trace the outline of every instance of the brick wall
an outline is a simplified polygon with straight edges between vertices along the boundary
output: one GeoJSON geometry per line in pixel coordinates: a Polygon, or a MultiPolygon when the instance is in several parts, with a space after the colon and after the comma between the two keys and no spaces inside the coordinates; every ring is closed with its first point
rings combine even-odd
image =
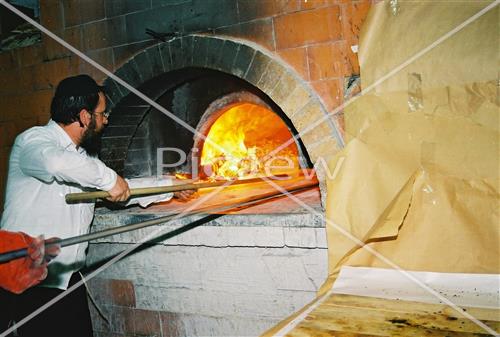
{"type": "MultiPolygon", "coordinates": [[[[41,0],[41,24],[110,70],[116,70],[133,55],[157,42],[144,33],[147,28],[160,32],[178,32],[188,34],[193,32],[233,36],[253,41],[276,53],[293,67],[315,90],[330,112],[342,102],[345,78],[360,71],[356,56],[350,48],[356,44],[360,28],[372,1],[319,0],[196,0],[185,2],[166,0],[41,0]]],[[[106,76],[66,50],[51,39],[43,35],[42,43],[10,51],[0,52],[0,103],[2,107],[0,114],[0,191],[4,191],[7,172],[7,159],[15,136],[29,127],[46,123],[49,117],[49,104],[55,86],[64,77],[80,73],[87,73],[102,81],[106,76]]],[[[342,113],[336,115],[337,125],[341,125],[342,113]]],[[[1,193],[0,204],[3,205],[3,193],[1,193]]]]}

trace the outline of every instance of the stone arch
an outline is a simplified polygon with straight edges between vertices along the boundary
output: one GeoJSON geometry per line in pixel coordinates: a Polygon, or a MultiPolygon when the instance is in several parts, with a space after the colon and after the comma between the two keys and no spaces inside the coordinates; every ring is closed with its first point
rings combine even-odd
{"type": "MultiPolygon", "coordinates": [[[[118,69],[115,74],[134,87],[139,89],[154,101],[166,91],[164,87],[161,92],[156,88],[147,86],[148,81],[160,75],[185,68],[194,67],[212,69],[235,76],[251,84],[259,89],[276,103],[291,121],[298,132],[311,160],[315,162],[320,156],[329,157],[337,152],[343,145],[341,135],[316,94],[302,78],[287,64],[278,57],[255,43],[244,40],[228,37],[200,35],[189,35],[154,45],[135,55],[118,69]],[[321,121],[310,132],[305,132],[314,121],[321,121]]],[[[111,111],[110,124],[103,136],[101,158],[117,171],[122,172],[127,147],[135,133],[138,125],[149,109],[146,102],[132,104],[120,110],[119,114],[113,112],[115,105],[122,104],[129,91],[108,77],[105,82],[111,111]]]]}

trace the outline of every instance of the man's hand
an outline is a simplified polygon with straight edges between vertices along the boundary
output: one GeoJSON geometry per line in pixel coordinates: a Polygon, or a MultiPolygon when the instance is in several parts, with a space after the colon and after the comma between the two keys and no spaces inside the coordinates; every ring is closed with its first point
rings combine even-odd
{"type": "Polygon", "coordinates": [[[107,198],[106,199],[113,202],[122,202],[128,200],[130,196],[130,190],[128,184],[121,176],[117,176],[117,180],[113,188],[107,192],[111,195],[111,196],[107,198]]]}
{"type": "MultiPolygon", "coordinates": [[[[39,237],[33,237],[21,232],[0,231],[0,239],[3,240],[2,251],[14,250],[28,246],[28,256],[10,261],[6,263],[0,264],[0,287],[17,294],[21,293],[25,290],[41,282],[47,275],[47,263],[60,252],[60,245],[54,245],[48,246],[45,250],[45,243],[43,236],[39,237]]],[[[57,238],[50,238],[47,242],[55,240],[57,238]]]]}
{"type": "Polygon", "coordinates": [[[180,191],[174,192],[174,198],[176,198],[180,201],[181,201],[185,202],[197,196],[196,195],[197,190],[182,190],[184,191],[180,191]]]}

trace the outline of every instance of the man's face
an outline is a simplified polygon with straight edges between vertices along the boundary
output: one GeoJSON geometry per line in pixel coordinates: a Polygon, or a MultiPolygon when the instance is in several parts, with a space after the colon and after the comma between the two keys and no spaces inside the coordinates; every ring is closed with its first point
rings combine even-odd
{"type": "Polygon", "coordinates": [[[106,100],[105,96],[101,91],[99,94],[99,99],[98,104],[93,113],[92,119],[94,120],[95,118],[95,129],[99,134],[104,128],[106,124],[107,126],[108,120],[106,116],[105,117],[106,109],[106,100]]]}
{"type": "Polygon", "coordinates": [[[82,136],[81,146],[85,149],[87,153],[93,156],[98,155],[100,148],[100,137],[105,126],[108,122],[107,117],[104,115],[106,111],[106,101],[104,93],[99,93],[99,99],[98,104],[94,111],[91,114],[91,120],[87,127],[82,136]]]}

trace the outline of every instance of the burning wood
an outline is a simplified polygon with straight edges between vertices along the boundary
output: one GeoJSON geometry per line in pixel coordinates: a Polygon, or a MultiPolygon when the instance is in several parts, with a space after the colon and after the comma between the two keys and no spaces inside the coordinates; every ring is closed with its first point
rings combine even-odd
{"type": "Polygon", "coordinates": [[[297,145],[293,142],[279,152],[277,156],[266,160],[267,154],[290,139],[292,135],[289,129],[279,116],[265,107],[249,103],[243,103],[231,107],[220,116],[210,128],[202,150],[200,163],[205,174],[213,179],[226,179],[277,174],[299,169],[297,145]]]}

